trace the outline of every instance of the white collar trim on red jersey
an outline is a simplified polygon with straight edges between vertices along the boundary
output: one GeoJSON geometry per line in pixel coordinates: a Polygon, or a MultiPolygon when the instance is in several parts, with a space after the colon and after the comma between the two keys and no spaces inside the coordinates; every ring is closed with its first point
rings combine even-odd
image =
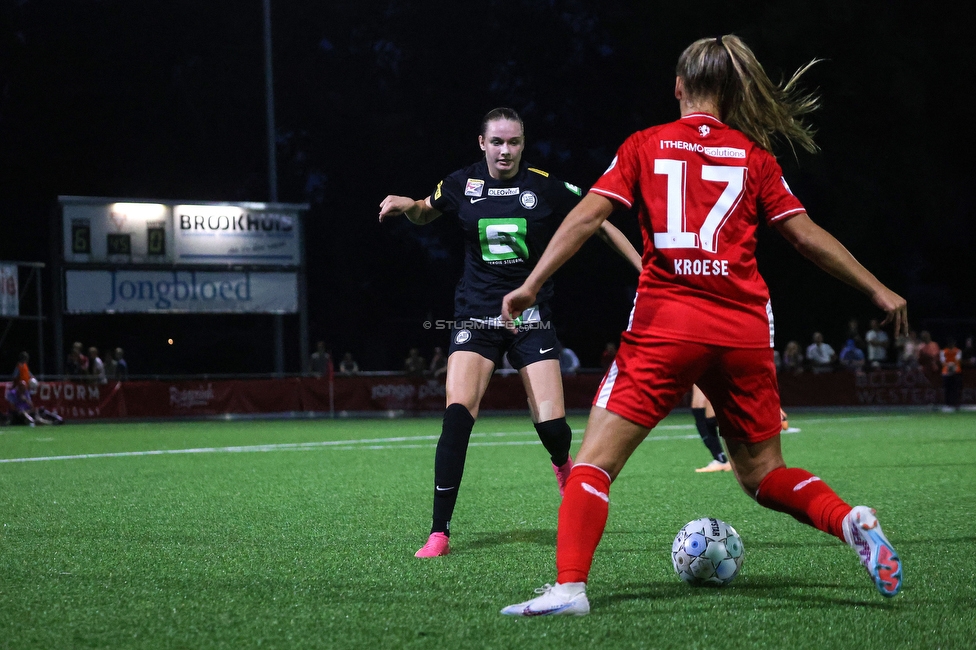
{"type": "Polygon", "coordinates": [[[720,124],[725,124],[720,120],[711,114],[703,113],[693,113],[681,117],[681,119],[685,119],[695,117],[704,117],[709,118],[720,124]]]}

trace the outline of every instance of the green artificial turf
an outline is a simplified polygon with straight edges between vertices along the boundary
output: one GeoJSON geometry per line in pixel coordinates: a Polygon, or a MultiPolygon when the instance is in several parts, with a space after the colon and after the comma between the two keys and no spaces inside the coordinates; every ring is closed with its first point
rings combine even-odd
{"type": "MultiPolygon", "coordinates": [[[[476,424],[453,526],[451,556],[424,560],[412,557],[429,532],[433,455],[439,419],[267,421],[93,424],[0,430],[0,459],[50,458],[36,462],[0,462],[0,648],[750,648],[968,648],[976,645],[976,413],[793,413],[790,422],[802,431],[782,438],[787,463],[814,471],[850,503],[872,505],[904,562],[905,586],[891,601],[878,595],[853,552],[837,540],[758,506],[741,492],[729,473],[698,475],[691,470],[710,460],[687,415],[672,415],[643,443],[613,486],[609,523],[594,563],[589,589],[592,613],[582,618],[514,619],[498,615],[500,607],[532,597],[532,589],[554,580],[554,549],[558,495],[549,462],[527,418],[484,418],[476,424]],[[744,568],[732,584],[722,589],[694,589],[679,581],[670,565],[670,543],[682,524],[702,516],[719,517],[736,527],[745,544],[744,568]]],[[[574,429],[583,429],[584,418],[570,418],[574,429]]]]}

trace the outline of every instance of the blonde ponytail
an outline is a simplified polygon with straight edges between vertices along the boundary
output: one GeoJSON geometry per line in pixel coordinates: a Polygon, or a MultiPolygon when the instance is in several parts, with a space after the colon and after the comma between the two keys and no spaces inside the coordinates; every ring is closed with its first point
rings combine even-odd
{"type": "Polygon", "coordinates": [[[693,98],[709,98],[714,100],[722,114],[718,117],[731,126],[745,133],[766,150],[771,151],[775,140],[784,139],[793,147],[797,145],[812,153],[818,150],[814,137],[815,131],[801,119],[819,107],[819,97],[813,94],[803,94],[796,85],[799,78],[820,60],[815,59],[798,69],[785,84],[773,84],[750,48],[735,35],[726,35],[721,37],[700,39],[689,46],[678,59],[677,75],[683,79],[686,92],[693,98]]]}

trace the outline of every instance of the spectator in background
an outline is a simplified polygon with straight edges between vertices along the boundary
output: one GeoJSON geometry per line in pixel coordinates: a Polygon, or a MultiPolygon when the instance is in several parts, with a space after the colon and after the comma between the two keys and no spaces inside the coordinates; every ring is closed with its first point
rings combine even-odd
{"type": "Polygon", "coordinates": [[[923,371],[932,372],[938,372],[940,369],[940,349],[938,344],[932,340],[930,333],[924,329],[919,335],[921,343],[918,353],[918,360],[919,366],[923,371]]]}
{"type": "Polygon", "coordinates": [[[60,416],[41,407],[35,408],[32,402],[31,394],[37,391],[38,383],[29,368],[29,354],[23,350],[18,356],[18,362],[14,370],[9,388],[4,396],[11,407],[10,414],[10,420],[13,425],[22,424],[32,426],[36,424],[62,424],[63,420],[60,416]]]}
{"type": "Polygon", "coordinates": [[[88,348],[88,370],[87,374],[90,382],[102,385],[107,384],[107,378],[104,363],[99,357],[97,348],[93,346],[88,348]]]}
{"type": "Polygon", "coordinates": [[[310,367],[313,374],[317,376],[331,377],[333,373],[333,364],[330,352],[326,348],[325,340],[316,342],[316,349],[311,356],[311,363],[310,367]]]}
{"type": "Polygon", "coordinates": [[[356,374],[360,371],[357,363],[350,352],[345,352],[339,366],[339,374],[348,375],[356,374]]]}
{"type": "Polygon", "coordinates": [[[558,360],[559,358],[560,373],[565,374],[572,375],[576,374],[580,367],[580,362],[578,357],[572,349],[564,346],[560,349],[558,360]]]}
{"type": "Polygon", "coordinates": [[[105,371],[107,379],[110,381],[114,380],[116,372],[116,367],[117,363],[114,357],[114,353],[110,351],[106,353],[104,363],[105,371]]]}
{"type": "Polygon", "coordinates": [[[868,346],[867,355],[868,364],[873,368],[877,368],[887,361],[887,355],[890,344],[889,338],[885,332],[880,327],[879,322],[875,319],[870,320],[870,328],[865,337],[868,346]]]}
{"type": "Polygon", "coordinates": [[[11,424],[16,425],[24,425],[33,426],[37,423],[34,414],[34,409],[28,387],[28,383],[19,378],[20,362],[14,372],[14,378],[4,396],[6,400],[10,405],[9,415],[11,424]]]}
{"type": "Polygon", "coordinates": [[[610,368],[615,358],[617,351],[617,345],[613,342],[608,342],[602,352],[600,362],[602,370],[605,372],[610,368]]]}
{"type": "Polygon", "coordinates": [[[438,346],[434,348],[434,350],[428,371],[433,378],[438,378],[446,374],[447,368],[447,358],[443,351],[442,347],[438,346]]]}
{"type": "Polygon", "coordinates": [[[81,342],[74,342],[67,358],[65,370],[68,375],[76,376],[88,374],[89,360],[82,352],[83,347],[81,342]]]}
{"type": "Polygon", "coordinates": [[[30,386],[30,380],[35,378],[34,377],[28,366],[29,358],[29,353],[23,350],[18,356],[18,361],[11,378],[11,388],[16,387],[20,382],[26,386],[30,386]]]}
{"type": "Polygon", "coordinates": [[[901,334],[895,341],[895,347],[897,356],[897,360],[899,367],[907,370],[914,370],[918,368],[918,356],[921,343],[914,329],[910,329],[906,332],[901,334]]]}
{"type": "Polygon", "coordinates": [[[862,350],[858,348],[854,339],[848,339],[844,347],[839,354],[839,360],[841,365],[846,369],[855,373],[862,372],[865,364],[865,356],[862,350]]]}
{"type": "Polygon", "coordinates": [[[420,355],[418,348],[414,347],[409,350],[408,355],[404,362],[404,371],[407,375],[416,376],[423,376],[427,368],[426,360],[420,355]]]}
{"type": "Polygon", "coordinates": [[[961,373],[962,357],[962,352],[956,345],[954,337],[948,337],[945,348],[940,351],[941,372],[943,381],[945,408],[946,411],[957,411],[961,401],[962,377],[961,373]]]}
{"type": "Polygon", "coordinates": [[[868,350],[866,340],[861,334],[859,330],[859,321],[855,318],[851,318],[848,323],[845,339],[853,339],[855,346],[864,351],[868,350]]]}
{"type": "Polygon", "coordinates": [[[821,332],[814,332],[812,339],[812,343],[807,347],[805,356],[810,366],[811,371],[817,374],[831,371],[836,358],[836,353],[830,345],[824,342],[821,332]]]}
{"type": "Polygon", "coordinates": [[[962,363],[963,367],[976,367],[976,347],[974,347],[974,337],[971,335],[965,339],[965,343],[962,352],[962,363]]]}
{"type": "Polygon", "coordinates": [[[124,350],[120,347],[116,347],[114,354],[115,365],[114,368],[114,374],[109,376],[116,381],[124,381],[129,379],[129,373],[127,363],[124,357],[124,350]]]}
{"type": "Polygon", "coordinates": [[[803,372],[804,358],[803,354],[797,341],[792,340],[787,343],[784,349],[781,360],[781,369],[792,374],[799,374],[803,372]]]}

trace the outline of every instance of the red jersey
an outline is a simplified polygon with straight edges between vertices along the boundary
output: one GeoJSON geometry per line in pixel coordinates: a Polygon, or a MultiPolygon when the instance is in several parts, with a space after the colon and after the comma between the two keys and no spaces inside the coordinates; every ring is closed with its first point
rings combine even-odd
{"type": "Polygon", "coordinates": [[[645,335],[740,348],[768,348],[773,346],[773,319],[767,286],[758,271],[755,255],[756,228],[761,218],[768,225],[806,211],[798,199],[790,192],[775,157],[743,134],[709,115],[698,113],[633,134],[622,144],[609,168],[590,190],[631,207],[637,204],[643,236],[643,267],[628,331],[633,336],[645,335]]]}

